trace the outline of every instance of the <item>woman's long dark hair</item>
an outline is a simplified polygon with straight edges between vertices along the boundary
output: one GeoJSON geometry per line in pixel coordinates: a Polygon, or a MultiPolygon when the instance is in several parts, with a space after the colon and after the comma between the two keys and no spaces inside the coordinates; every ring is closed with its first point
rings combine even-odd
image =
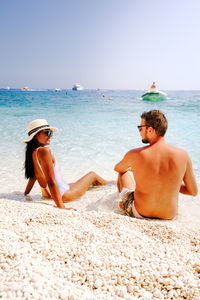
{"type": "Polygon", "coordinates": [[[34,176],[34,166],[33,161],[32,154],[35,149],[39,147],[39,145],[37,139],[35,137],[29,142],[28,142],[26,147],[25,154],[25,161],[24,165],[25,173],[25,178],[33,178],[34,176]]]}

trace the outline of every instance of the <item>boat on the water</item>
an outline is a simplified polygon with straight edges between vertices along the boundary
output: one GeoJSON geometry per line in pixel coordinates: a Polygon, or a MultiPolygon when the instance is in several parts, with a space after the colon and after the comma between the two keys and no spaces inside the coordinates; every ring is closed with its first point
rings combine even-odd
{"type": "Polygon", "coordinates": [[[77,83],[73,85],[72,90],[74,90],[78,91],[83,90],[83,87],[78,83],[77,83]]]}
{"type": "Polygon", "coordinates": [[[141,96],[143,100],[156,102],[157,101],[162,101],[166,99],[167,94],[163,92],[158,90],[155,84],[155,82],[153,82],[152,86],[150,88],[146,93],[141,96]]]}
{"type": "Polygon", "coordinates": [[[4,88],[0,88],[2,90],[10,90],[10,87],[8,86],[4,88]]]}
{"type": "Polygon", "coordinates": [[[23,87],[22,89],[21,87],[21,91],[29,91],[31,90],[27,87],[23,87]]]}
{"type": "Polygon", "coordinates": [[[166,99],[167,94],[163,92],[159,91],[155,92],[148,92],[142,95],[142,99],[148,101],[162,101],[166,99]]]}

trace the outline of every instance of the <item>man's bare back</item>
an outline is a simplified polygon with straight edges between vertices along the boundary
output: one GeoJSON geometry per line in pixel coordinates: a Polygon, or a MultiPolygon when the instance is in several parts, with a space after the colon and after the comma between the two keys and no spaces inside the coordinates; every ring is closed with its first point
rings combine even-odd
{"type": "Polygon", "coordinates": [[[120,193],[123,187],[134,190],[134,206],[138,213],[146,217],[152,217],[166,219],[171,219],[178,213],[178,196],[179,192],[191,195],[197,195],[197,187],[192,168],[192,164],[187,152],[182,149],[170,145],[165,142],[164,136],[160,136],[156,133],[155,129],[150,126],[146,126],[146,121],[142,118],[139,128],[143,142],[150,143],[150,145],[129,151],[119,163],[115,167],[115,169],[119,174],[118,188],[120,193]],[[132,170],[135,181],[135,188],[131,183],[126,173],[128,170],[132,170]]]}

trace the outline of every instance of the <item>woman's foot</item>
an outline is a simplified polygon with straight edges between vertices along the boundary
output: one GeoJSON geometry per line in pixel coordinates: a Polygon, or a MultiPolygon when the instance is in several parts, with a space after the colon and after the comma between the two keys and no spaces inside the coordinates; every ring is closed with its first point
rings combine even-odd
{"type": "Polygon", "coordinates": [[[114,180],[106,181],[106,179],[104,183],[97,181],[96,181],[90,186],[93,187],[103,185],[113,185],[117,183],[118,182],[114,180]]]}

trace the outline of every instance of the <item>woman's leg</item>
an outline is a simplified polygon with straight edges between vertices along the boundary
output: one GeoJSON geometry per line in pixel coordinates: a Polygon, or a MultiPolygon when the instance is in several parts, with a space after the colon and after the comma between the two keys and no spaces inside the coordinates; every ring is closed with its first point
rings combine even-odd
{"type": "Polygon", "coordinates": [[[83,195],[88,189],[89,188],[91,184],[100,185],[105,185],[109,183],[110,183],[102,178],[97,174],[94,172],[89,172],[89,173],[80,178],[78,181],[69,184],[71,188],[63,194],[62,201],[64,202],[68,202],[76,199],[83,195]]]}

